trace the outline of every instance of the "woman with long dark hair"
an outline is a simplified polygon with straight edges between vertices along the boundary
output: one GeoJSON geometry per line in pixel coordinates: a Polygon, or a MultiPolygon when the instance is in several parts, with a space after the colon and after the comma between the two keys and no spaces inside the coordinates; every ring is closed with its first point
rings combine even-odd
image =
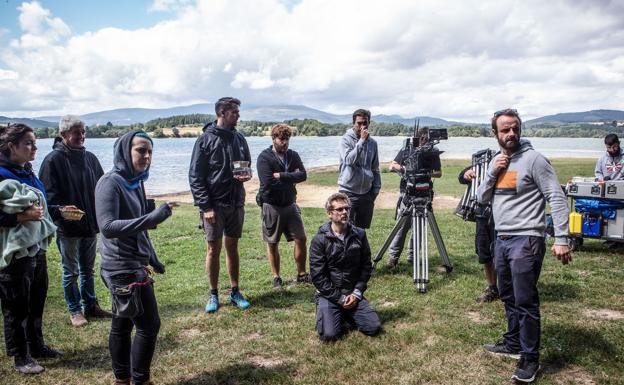
{"type": "Polygon", "coordinates": [[[148,178],[153,146],[151,138],[144,132],[134,130],[120,137],[114,146],[114,167],[99,180],[95,193],[97,222],[102,236],[100,244],[101,265],[101,275],[112,296],[112,323],[109,339],[109,347],[116,384],[149,384],[151,363],[160,326],[160,321],[156,299],[148,265],[152,266],[156,272],[164,273],[164,266],[158,261],[147,231],[167,219],[172,213],[172,208],[177,206],[177,202],[168,202],[155,209],[146,198],[143,183],[148,178]],[[136,326],[136,334],[133,342],[130,334],[136,326]]]}
{"type": "MultiPolygon", "coordinates": [[[[2,254],[0,261],[0,297],[4,322],[4,332],[7,355],[14,357],[15,369],[24,374],[38,374],[45,369],[32,358],[54,358],[63,354],[59,351],[45,345],[42,332],[42,317],[48,289],[48,280],[46,256],[46,249],[56,229],[48,212],[45,197],[45,189],[42,183],[33,172],[31,162],[35,157],[37,149],[35,136],[32,128],[24,124],[10,124],[0,128],[0,247],[2,254]]],[[[54,216],[64,215],[59,207],[52,207],[49,211],[54,216]]]]}

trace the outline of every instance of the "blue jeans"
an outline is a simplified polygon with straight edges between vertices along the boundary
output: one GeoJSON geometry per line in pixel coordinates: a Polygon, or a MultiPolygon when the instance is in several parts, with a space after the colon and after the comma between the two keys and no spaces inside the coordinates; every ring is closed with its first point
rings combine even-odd
{"type": "Polygon", "coordinates": [[[507,332],[503,335],[505,343],[510,349],[520,351],[522,355],[531,360],[537,360],[539,355],[541,327],[540,306],[537,284],[541,270],[546,248],[544,238],[535,236],[497,236],[495,247],[495,266],[497,273],[499,296],[504,303],[507,321],[507,332]]]}
{"type": "Polygon", "coordinates": [[[77,237],[68,237],[58,234],[57,239],[57,245],[61,255],[63,272],[62,277],[62,283],[64,290],[64,297],[70,313],[74,315],[82,310],[80,300],[86,309],[94,305],[97,300],[95,293],[94,282],[94,266],[96,254],[96,237],[79,238],[77,237]],[[78,277],[80,277],[80,285],[78,286],[78,277]]]}

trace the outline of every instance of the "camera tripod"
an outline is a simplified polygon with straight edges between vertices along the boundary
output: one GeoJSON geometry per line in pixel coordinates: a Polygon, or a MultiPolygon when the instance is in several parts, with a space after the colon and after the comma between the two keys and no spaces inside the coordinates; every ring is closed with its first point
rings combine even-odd
{"type": "Polygon", "coordinates": [[[453,270],[434,214],[430,207],[431,197],[417,197],[407,195],[403,197],[403,203],[404,207],[399,211],[397,222],[374,259],[373,268],[382,259],[383,255],[390,245],[399,230],[404,226],[406,221],[411,220],[412,240],[414,249],[413,278],[417,292],[422,293],[426,292],[429,281],[429,276],[428,271],[429,265],[428,256],[428,228],[430,228],[445,269],[448,274],[453,270]]]}

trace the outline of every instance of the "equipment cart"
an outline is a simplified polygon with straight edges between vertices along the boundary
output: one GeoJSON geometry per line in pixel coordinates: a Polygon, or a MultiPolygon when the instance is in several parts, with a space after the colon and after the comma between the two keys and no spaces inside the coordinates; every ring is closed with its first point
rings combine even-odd
{"type": "Polygon", "coordinates": [[[583,238],[596,238],[618,243],[624,243],[624,181],[615,181],[595,182],[594,178],[574,177],[566,186],[566,192],[569,199],[570,208],[569,229],[570,236],[569,245],[573,251],[578,250],[583,243],[583,238]]]}

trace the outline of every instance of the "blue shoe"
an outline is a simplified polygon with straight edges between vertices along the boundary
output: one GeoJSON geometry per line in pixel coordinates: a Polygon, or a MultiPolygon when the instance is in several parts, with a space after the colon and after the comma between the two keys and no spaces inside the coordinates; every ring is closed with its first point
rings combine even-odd
{"type": "Polygon", "coordinates": [[[218,295],[212,294],[211,294],[206,305],[205,310],[206,313],[213,313],[217,311],[219,306],[219,302],[218,295]]]}
{"type": "Polygon", "coordinates": [[[247,309],[250,305],[249,301],[245,299],[243,295],[239,292],[241,291],[235,291],[237,292],[232,292],[230,295],[230,299],[231,303],[235,305],[241,309],[247,309]]]}

